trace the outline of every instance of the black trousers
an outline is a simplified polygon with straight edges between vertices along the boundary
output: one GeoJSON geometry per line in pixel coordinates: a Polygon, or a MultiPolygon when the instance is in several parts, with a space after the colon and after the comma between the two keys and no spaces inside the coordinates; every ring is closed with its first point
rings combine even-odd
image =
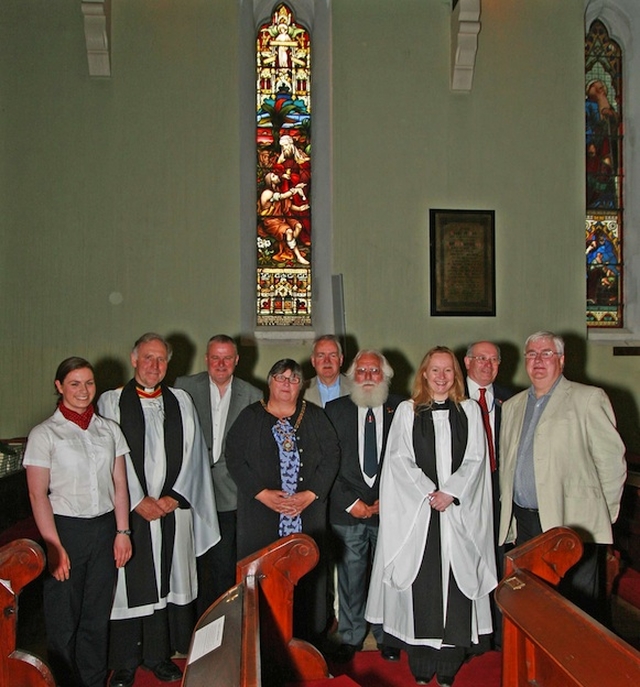
{"type": "Polygon", "coordinates": [[[45,624],[47,632],[48,659],[58,687],[104,687],[107,673],[107,653],[109,622],[116,572],[113,551],[116,525],[113,512],[94,518],[80,518],[55,516],[55,523],[61,542],[69,557],[71,564],[69,580],[60,582],[47,573],[43,585],[45,624]]]}
{"type": "Polygon", "coordinates": [[[114,670],[125,669],[134,669],[141,664],[151,667],[162,661],[169,660],[175,651],[187,653],[195,621],[194,604],[183,606],[170,605],[166,608],[155,611],[152,615],[136,618],[110,621],[109,664],[114,670]]]}
{"type": "MultiPolygon", "coordinates": [[[[558,586],[558,591],[580,608],[600,622],[606,625],[611,624],[606,599],[606,544],[583,543],[583,557],[565,575],[558,586]]],[[[522,508],[514,503],[513,507],[517,525],[517,535],[516,544],[519,545],[542,533],[542,529],[538,511],[522,508]]]]}
{"type": "Polygon", "coordinates": [[[237,511],[217,512],[221,535],[221,540],[214,546],[197,559],[198,581],[197,614],[199,618],[219,596],[235,585],[237,554],[236,531],[237,511]]]}

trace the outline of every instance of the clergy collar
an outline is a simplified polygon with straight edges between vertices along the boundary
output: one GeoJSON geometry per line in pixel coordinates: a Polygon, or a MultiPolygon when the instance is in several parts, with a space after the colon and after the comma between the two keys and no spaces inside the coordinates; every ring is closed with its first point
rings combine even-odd
{"type": "Polygon", "coordinates": [[[145,387],[141,385],[136,381],[135,387],[137,393],[140,398],[144,398],[151,399],[156,398],[162,395],[162,389],[160,384],[152,388],[145,387]]]}

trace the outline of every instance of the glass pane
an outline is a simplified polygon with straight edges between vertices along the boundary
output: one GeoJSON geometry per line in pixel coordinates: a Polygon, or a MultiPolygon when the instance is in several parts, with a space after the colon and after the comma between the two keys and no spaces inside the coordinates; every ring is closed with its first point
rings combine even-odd
{"type": "Polygon", "coordinates": [[[622,267],[620,257],[620,230],[619,215],[615,213],[605,213],[601,214],[588,214],[586,221],[587,292],[587,322],[589,326],[608,327],[620,327],[622,320],[622,267]]]}
{"type": "Polygon", "coordinates": [[[623,176],[622,153],[623,126],[622,113],[622,56],[620,47],[609,36],[603,22],[595,21],[590,28],[585,45],[585,120],[586,142],[586,207],[587,211],[586,232],[587,323],[589,327],[622,327],[623,299],[622,281],[623,271],[622,246],[623,208],[623,176]]]}
{"type": "Polygon", "coordinates": [[[312,266],[311,209],[311,105],[310,38],[308,32],[295,22],[294,15],[284,3],[275,9],[271,21],[259,28],[256,47],[257,76],[256,81],[257,103],[256,130],[257,164],[257,326],[311,326],[312,266]]]}

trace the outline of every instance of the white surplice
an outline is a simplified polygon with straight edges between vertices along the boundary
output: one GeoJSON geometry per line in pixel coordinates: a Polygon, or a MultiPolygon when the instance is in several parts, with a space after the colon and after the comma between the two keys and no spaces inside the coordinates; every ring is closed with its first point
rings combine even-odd
{"type": "MultiPolygon", "coordinates": [[[[192,505],[190,509],[178,508],[175,512],[175,536],[168,596],[160,595],[160,567],[162,540],[160,519],[150,522],[153,554],[159,600],[155,603],[132,608],[128,607],[125,568],[119,569],[115,596],[111,619],[116,620],[146,616],[170,603],[185,606],[197,597],[196,556],[201,555],[218,542],[220,537],[208,452],[191,398],[185,391],[173,388],[169,391],[177,397],[182,419],[183,431],[182,467],[172,489],[192,505]]],[[[160,495],[166,475],[166,461],[164,439],[164,407],[162,396],[152,399],[140,398],[145,423],[145,450],[144,465],[147,484],[146,494],[157,499],[160,495]]],[[[99,399],[98,408],[101,415],[119,421],[120,417],[119,403],[122,389],[105,392],[99,399]]],[[[127,455],[127,473],[131,510],[135,508],[146,495],[130,460],[127,455]]]]}
{"type": "MultiPolygon", "coordinates": [[[[381,477],[380,496],[380,527],[368,598],[366,617],[371,623],[382,623],[386,632],[409,644],[442,647],[442,638],[415,638],[414,631],[412,584],[418,574],[424,553],[432,510],[427,496],[437,488],[416,463],[413,441],[414,410],[413,401],[405,401],[398,406],[390,429],[381,477]]],[[[497,586],[493,537],[491,484],[488,461],[485,454],[486,442],[479,405],[474,401],[461,401],[461,406],[468,419],[468,433],[466,449],[460,467],[451,474],[451,433],[447,410],[433,412],[437,470],[440,490],[457,498],[460,505],[451,504],[440,516],[442,580],[447,580],[451,569],[460,590],[473,602],[471,642],[477,643],[479,635],[492,633],[489,593],[497,586]]],[[[447,584],[443,588],[443,613],[446,613],[447,584]]]]}

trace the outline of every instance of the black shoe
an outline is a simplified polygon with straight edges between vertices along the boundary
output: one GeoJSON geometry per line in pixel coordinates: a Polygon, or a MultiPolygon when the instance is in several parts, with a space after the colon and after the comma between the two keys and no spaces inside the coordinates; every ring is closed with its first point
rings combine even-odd
{"type": "Polygon", "coordinates": [[[151,671],[157,679],[163,682],[170,682],[179,681],[182,677],[182,672],[178,666],[170,660],[167,659],[151,666],[143,664],[142,667],[146,670],[151,671]]]}
{"type": "Polygon", "coordinates": [[[428,685],[431,680],[431,678],[416,676],[415,678],[416,684],[421,685],[428,685]]]}
{"type": "Polygon", "coordinates": [[[384,660],[391,661],[400,661],[400,648],[391,647],[386,645],[382,645],[380,649],[381,656],[384,660]]]}
{"type": "Polygon", "coordinates": [[[122,669],[114,670],[108,683],[109,687],[134,687],[136,668],[132,669],[122,669]]]}
{"type": "Polygon", "coordinates": [[[340,644],[332,655],[333,660],[339,663],[346,663],[352,660],[356,652],[363,650],[361,645],[340,644]]]}
{"type": "Polygon", "coordinates": [[[455,678],[448,676],[439,676],[438,674],[437,679],[437,683],[439,687],[451,687],[455,678]]]}

